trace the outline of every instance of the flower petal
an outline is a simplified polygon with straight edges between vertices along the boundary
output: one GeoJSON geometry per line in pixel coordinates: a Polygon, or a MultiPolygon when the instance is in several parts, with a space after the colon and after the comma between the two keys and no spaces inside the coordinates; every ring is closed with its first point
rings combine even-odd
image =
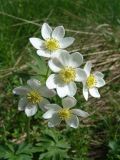
{"type": "Polygon", "coordinates": [[[76,105],[77,101],[74,97],[67,97],[63,99],[62,100],[62,104],[64,108],[71,108],[76,105]]]}
{"type": "Polygon", "coordinates": [[[83,58],[82,54],[78,53],[80,52],[74,52],[76,53],[72,53],[70,57],[70,64],[73,68],[77,68],[78,67],[83,63],[83,58]]]}
{"type": "Polygon", "coordinates": [[[69,52],[66,51],[65,54],[63,51],[59,56],[58,62],[59,60],[60,62],[58,63],[60,63],[64,66],[69,66],[70,60],[70,56],[69,52]]]}
{"type": "Polygon", "coordinates": [[[69,119],[66,120],[67,125],[68,125],[73,128],[77,128],[79,125],[79,120],[77,116],[76,115],[72,115],[69,119]]]}
{"type": "Polygon", "coordinates": [[[28,104],[25,109],[25,112],[28,117],[33,116],[37,111],[37,107],[38,106],[34,105],[30,104],[32,105],[28,104]]]}
{"type": "Polygon", "coordinates": [[[88,100],[88,89],[84,84],[83,86],[83,95],[86,101],[88,100]]]}
{"type": "Polygon", "coordinates": [[[68,89],[68,96],[74,96],[76,94],[77,88],[76,84],[73,82],[71,82],[67,85],[68,89]]]}
{"type": "Polygon", "coordinates": [[[96,82],[96,87],[98,87],[99,88],[104,86],[105,85],[105,81],[101,78],[96,78],[97,84],[96,82]]]}
{"type": "Polygon", "coordinates": [[[57,86],[56,91],[57,89],[57,94],[60,95],[58,96],[62,98],[66,96],[74,96],[77,90],[76,84],[73,82],[70,83],[63,86],[57,86]]]}
{"type": "Polygon", "coordinates": [[[64,37],[65,33],[65,30],[63,26],[59,26],[55,28],[52,33],[52,37],[58,40],[59,40],[64,37]]]}
{"type": "Polygon", "coordinates": [[[57,50],[53,52],[52,51],[51,58],[58,58],[59,61],[59,55],[60,57],[61,53],[65,54],[69,52],[63,49],[59,49],[57,50]]]}
{"type": "Polygon", "coordinates": [[[66,48],[71,45],[74,41],[75,39],[72,37],[66,37],[60,40],[60,48],[66,48]]]}
{"type": "Polygon", "coordinates": [[[25,95],[29,92],[29,88],[21,86],[20,87],[16,87],[13,91],[13,94],[20,95],[25,95]]]}
{"type": "Polygon", "coordinates": [[[50,102],[45,98],[42,98],[44,99],[40,102],[38,103],[40,104],[38,104],[40,108],[42,111],[46,111],[46,104],[47,106],[50,102]]]}
{"type": "Polygon", "coordinates": [[[51,74],[46,81],[46,85],[49,89],[53,89],[56,88],[57,84],[56,83],[57,79],[57,75],[55,74],[51,74]]]}
{"type": "Polygon", "coordinates": [[[42,26],[41,31],[42,37],[45,39],[47,39],[51,37],[52,29],[47,23],[44,23],[42,26]]]}
{"type": "Polygon", "coordinates": [[[44,97],[50,98],[51,97],[55,96],[56,94],[57,93],[53,90],[49,89],[44,85],[41,85],[39,90],[41,95],[44,97]]]}
{"type": "Polygon", "coordinates": [[[61,109],[61,107],[59,105],[55,104],[48,104],[44,107],[48,110],[51,109],[49,110],[53,110],[57,111],[61,109]]]}
{"type": "Polygon", "coordinates": [[[50,58],[51,57],[51,53],[48,51],[44,49],[39,49],[41,50],[37,50],[37,54],[40,56],[50,58]]]}
{"type": "Polygon", "coordinates": [[[27,81],[27,84],[33,89],[38,89],[41,85],[40,81],[36,79],[31,79],[27,81]]]}
{"type": "Polygon", "coordinates": [[[90,115],[88,113],[82,110],[78,109],[72,109],[72,111],[71,109],[72,113],[78,116],[80,116],[84,118],[88,117],[90,115]]]}
{"type": "Polygon", "coordinates": [[[57,111],[61,109],[61,107],[57,104],[47,104],[45,107],[45,109],[49,110],[49,109],[57,111]]]}
{"type": "Polygon", "coordinates": [[[62,65],[58,59],[59,58],[54,58],[50,60],[49,60],[48,64],[51,70],[56,73],[60,71],[63,66],[62,65]]]}
{"type": "Polygon", "coordinates": [[[29,40],[30,42],[33,46],[34,47],[37,49],[40,49],[44,42],[44,41],[38,38],[30,38],[29,40]]]}
{"type": "Polygon", "coordinates": [[[62,98],[68,95],[68,90],[67,86],[62,86],[58,87],[57,85],[57,88],[56,88],[58,96],[62,98]]]}
{"type": "Polygon", "coordinates": [[[100,95],[97,88],[90,88],[89,91],[91,96],[95,97],[96,98],[100,98],[100,95]]]}
{"type": "Polygon", "coordinates": [[[42,117],[45,119],[49,119],[52,118],[53,114],[57,111],[51,109],[49,110],[48,111],[44,113],[42,117]]]}
{"type": "Polygon", "coordinates": [[[96,71],[95,70],[94,75],[99,78],[104,78],[104,74],[98,71],[96,71]]]}
{"type": "Polygon", "coordinates": [[[55,126],[50,122],[48,122],[48,127],[52,128],[53,127],[55,126]]]}
{"type": "Polygon", "coordinates": [[[81,68],[77,68],[76,70],[76,74],[75,81],[80,82],[85,82],[87,78],[86,72],[82,69],[81,68]]]}
{"type": "Polygon", "coordinates": [[[19,111],[23,111],[25,108],[27,104],[27,100],[26,97],[23,97],[19,100],[18,105],[18,109],[19,111]]]}
{"type": "Polygon", "coordinates": [[[85,73],[86,71],[87,76],[89,76],[91,71],[92,65],[93,64],[89,61],[87,62],[86,63],[84,67],[85,73]]]}
{"type": "Polygon", "coordinates": [[[50,120],[49,119],[48,126],[51,127],[58,126],[61,122],[61,120],[58,115],[58,114],[55,113],[50,120]]]}

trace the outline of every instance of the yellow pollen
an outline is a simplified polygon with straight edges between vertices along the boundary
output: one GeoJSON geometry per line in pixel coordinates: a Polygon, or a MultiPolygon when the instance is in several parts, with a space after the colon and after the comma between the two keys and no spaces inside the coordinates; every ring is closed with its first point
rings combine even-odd
{"type": "Polygon", "coordinates": [[[66,83],[68,83],[75,80],[76,72],[74,68],[70,67],[66,67],[60,71],[59,75],[62,80],[66,83]]]}
{"type": "Polygon", "coordinates": [[[68,119],[71,117],[71,111],[69,109],[65,108],[61,109],[58,113],[59,117],[63,120],[68,119]]]}
{"type": "Polygon", "coordinates": [[[88,88],[91,88],[95,86],[96,84],[96,80],[94,75],[93,74],[89,74],[91,75],[87,78],[86,84],[87,83],[88,88]]]}
{"type": "Polygon", "coordinates": [[[60,47],[58,40],[51,38],[52,39],[48,39],[44,42],[45,48],[49,50],[50,51],[55,51],[59,49],[60,47]]]}
{"type": "Polygon", "coordinates": [[[35,90],[31,91],[27,94],[27,97],[28,101],[32,103],[32,104],[36,104],[40,102],[41,100],[42,102],[43,97],[39,94],[41,93],[39,93],[35,90]]]}

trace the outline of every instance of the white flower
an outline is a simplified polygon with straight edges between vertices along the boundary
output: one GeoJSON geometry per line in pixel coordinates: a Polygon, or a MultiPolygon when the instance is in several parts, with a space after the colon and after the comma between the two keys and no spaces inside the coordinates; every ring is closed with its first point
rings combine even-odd
{"type": "Polygon", "coordinates": [[[80,53],[76,52],[71,54],[67,53],[66,54],[62,53],[60,55],[58,60],[58,58],[54,58],[50,60],[49,60],[48,64],[50,68],[56,74],[51,74],[48,78],[46,82],[46,86],[50,89],[52,89],[56,88],[57,92],[57,94],[60,96],[58,97],[73,96],[76,94],[77,88],[77,87],[74,81],[79,82],[84,81],[86,78],[86,74],[84,70],[80,68],[78,68],[83,62],[83,57],[80,53]]]}
{"type": "Polygon", "coordinates": [[[34,37],[29,39],[32,45],[37,49],[37,53],[39,56],[48,57],[48,58],[57,56],[58,55],[62,52],[67,52],[64,49],[71,45],[74,41],[74,38],[70,37],[65,37],[64,39],[65,31],[63,26],[60,26],[56,27],[52,32],[52,28],[46,23],[45,22],[42,26],[41,31],[42,36],[44,40],[42,40],[38,38],[34,38],[34,37]]]}
{"type": "Polygon", "coordinates": [[[97,72],[89,73],[91,72],[92,64],[90,61],[88,61],[85,66],[84,69],[87,75],[86,79],[83,83],[83,94],[86,100],[88,100],[88,91],[92,97],[100,98],[100,93],[99,95],[98,88],[99,88],[105,85],[104,76],[101,72],[95,71],[97,72]]]}
{"type": "Polygon", "coordinates": [[[17,95],[20,95],[21,97],[18,104],[18,110],[22,111],[25,110],[25,114],[29,117],[29,116],[33,116],[37,111],[37,106],[38,106],[43,110],[45,110],[44,106],[47,104],[49,104],[49,101],[45,98],[48,97],[46,98],[53,97],[55,95],[55,91],[51,90],[50,91],[47,87],[40,84],[40,81],[39,81],[35,79],[31,79],[27,81],[28,86],[24,87],[22,86],[18,87],[13,90],[13,93],[17,95]]]}
{"type": "Polygon", "coordinates": [[[62,103],[63,107],[58,106],[60,105],[54,104],[47,104],[45,107],[49,110],[45,113],[44,113],[43,117],[44,119],[48,119],[48,126],[51,127],[58,126],[61,122],[62,121],[64,120],[68,126],[75,128],[77,128],[79,125],[79,120],[77,116],[80,116],[85,118],[86,117],[89,115],[88,113],[82,110],[78,109],[71,109],[72,107],[76,105],[77,102],[75,98],[73,97],[67,97],[63,99],[62,98],[62,103]]]}

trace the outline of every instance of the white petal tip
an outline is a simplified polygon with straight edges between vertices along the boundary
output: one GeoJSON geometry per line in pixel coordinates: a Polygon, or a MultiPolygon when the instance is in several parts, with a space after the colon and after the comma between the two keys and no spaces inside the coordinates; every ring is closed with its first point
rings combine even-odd
{"type": "Polygon", "coordinates": [[[16,94],[15,90],[13,90],[12,93],[15,94],[16,94]]]}
{"type": "Polygon", "coordinates": [[[29,38],[30,43],[32,44],[34,39],[35,38],[29,38]]]}
{"type": "Polygon", "coordinates": [[[72,128],[77,129],[79,126],[72,125],[68,125],[72,128]]]}
{"type": "Polygon", "coordinates": [[[48,126],[49,128],[53,128],[54,126],[52,123],[48,122],[48,126]]]}
{"type": "Polygon", "coordinates": [[[88,101],[88,97],[84,96],[85,100],[88,101]]]}
{"type": "Polygon", "coordinates": [[[26,116],[29,117],[33,116],[35,114],[27,114],[25,111],[26,116]]]}

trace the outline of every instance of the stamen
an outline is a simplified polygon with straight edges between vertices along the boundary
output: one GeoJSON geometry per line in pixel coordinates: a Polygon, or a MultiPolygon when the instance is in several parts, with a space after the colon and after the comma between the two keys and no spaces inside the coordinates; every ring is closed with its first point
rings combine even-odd
{"type": "Polygon", "coordinates": [[[58,113],[59,117],[63,120],[68,119],[71,117],[71,111],[69,109],[65,108],[61,109],[58,113]]]}
{"type": "Polygon", "coordinates": [[[87,78],[86,84],[87,83],[88,88],[93,88],[96,84],[96,79],[94,75],[93,74],[89,74],[91,75],[87,78]]]}
{"type": "Polygon", "coordinates": [[[42,102],[43,97],[39,94],[41,93],[39,93],[35,90],[31,91],[27,94],[27,97],[28,101],[32,103],[32,104],[36,104],[40,102],[41,100],[42,102]]]}
{"type": "Polygon", "coordinates": [[[51,38],[52,39],[47,39],[44,44],[46,49],[48,49],[50,51],[55,51],[59,49],[60,48],[59,41],[55,39],[51,38]]]}
{"type": "Polygon", "coordinates": [[[66,83],[68,83],[75,80],[76,72],[74,68],[70,67],[65,67],[65,68],[61,70],[59,74],[61,79],[66,83]]]}

